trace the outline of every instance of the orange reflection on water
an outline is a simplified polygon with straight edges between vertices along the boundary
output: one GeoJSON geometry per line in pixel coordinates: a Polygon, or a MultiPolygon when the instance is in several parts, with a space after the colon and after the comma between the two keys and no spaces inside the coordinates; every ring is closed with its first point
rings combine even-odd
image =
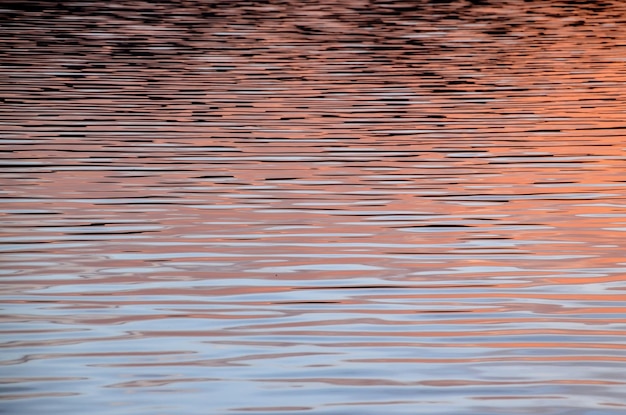
{"type": "Polygon", "coordinates": [[[623,2],[508,1],[319,2],[115,2],[102,7],[86,2],[14,2],[1,5],[6,18],[2,33],[3,147],[7,153],[2,216],[5,226],[3,268],[7,313],[5,383],[18,385],[7,397],[15,413],[36,413],[45,407],[70,414],[88,405],[91,411],[126,413],[270,413],[281,411],[356,413],[451,413],[468,415],[512,412],[504,401],[524,400],[513,409],[530,413],[613,413],[624,405],[624,232],[626,228],[624,126],[626,36],[620,25],[626,15],[623,2]]]}

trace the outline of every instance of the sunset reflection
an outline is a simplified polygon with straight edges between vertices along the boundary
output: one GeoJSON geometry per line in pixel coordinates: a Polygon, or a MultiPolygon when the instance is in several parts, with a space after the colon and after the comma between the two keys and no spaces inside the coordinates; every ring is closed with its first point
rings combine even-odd
{"type": "Polygon", "coordinates": [[[103,4],[85,1],[3,2],[1,52],[3,183],[4,382],[6,411],[18,413],[110,414],[265,414],[306,412],[313,414],[521,414],[616,415],[624,411],[625,335],[626,117],[626,8],[623,2],[488,0],[343,1],[118,1],[103,4]]]}

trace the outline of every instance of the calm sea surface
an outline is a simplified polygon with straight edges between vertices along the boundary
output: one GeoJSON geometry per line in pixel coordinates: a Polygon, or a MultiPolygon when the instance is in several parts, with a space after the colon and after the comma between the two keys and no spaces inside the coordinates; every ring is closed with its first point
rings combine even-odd
{"type": "Polygon", "coordinates": [[[2,327],[0,357],[1,414],[171,415],[290,414],[341,415],[617,415],[626,413],[626,3],[622,1],[491,0],[119,1],[1,2],[0,50],[2,183],[2,327]]]}

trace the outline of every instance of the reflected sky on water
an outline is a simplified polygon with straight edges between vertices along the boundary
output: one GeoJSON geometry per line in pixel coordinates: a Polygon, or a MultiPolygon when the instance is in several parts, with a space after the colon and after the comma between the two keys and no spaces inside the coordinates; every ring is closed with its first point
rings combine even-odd
{"type": "Polygon", "coordinates": [[[626,8],[623,2],[484,0],[460,1],[213,1],[65,1],[3,2],[0,56],[2,183],[2,409],[8,413],[161,415],[170,414],[460,414],[618,415],[626,412],[626,285],[626,135],[626,8]]]}

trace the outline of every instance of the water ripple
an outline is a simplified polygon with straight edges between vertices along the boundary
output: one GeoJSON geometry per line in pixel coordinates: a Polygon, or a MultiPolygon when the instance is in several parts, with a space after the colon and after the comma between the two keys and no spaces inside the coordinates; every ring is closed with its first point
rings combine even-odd
{"type": "Polygon", "coordinates": [[[0,143],[3,234],[0,239],[3,319],[0,388],[6,413],[129,414],[445,414],[619,415],[626,411],[626,325],[625,288],[626,172],[624,62],[626,9],[621,1],[587,2],[532,0],[294,2],[120,1],[108,2],[2,2],[0,143]]]}

